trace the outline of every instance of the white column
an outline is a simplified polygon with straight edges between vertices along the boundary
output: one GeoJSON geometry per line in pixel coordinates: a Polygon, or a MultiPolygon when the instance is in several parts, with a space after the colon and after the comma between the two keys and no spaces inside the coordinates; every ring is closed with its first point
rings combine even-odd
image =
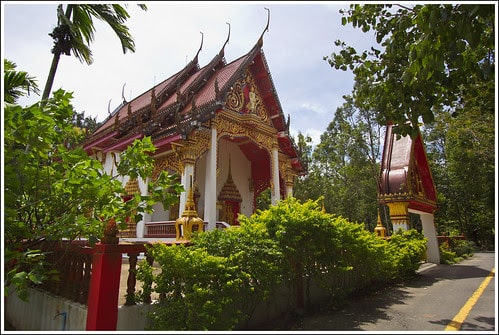
{"type": "Polygon", "coordinates": [[[287,186],[286,191],[286,197],[289,198],[293,196],[293,186],[287,186]]]}
{"type": "Polygon", "coordinates": [[[184,167],[183,172],[181,176],[181,183],[183,186],[185,191],[180,194],[179,209],[179,217],[181,217],[185,209],[186,199],[187,201],[187,195],[191,186],[190,183],[190,176],[194,176],[194,165],[189,163],[184,163],[184,167]]]}
{"type": "Polygon", "coordinates": [[[210,148],[207,155],[206,174],[205,182],[204,211],[204,221],[208,223],[206,230],[212,230],[216,229],[216,201],[217,197],[216,190],[216,181],[217,147],[217,131],[214,127],[211,130],[211,137],[210,148]]]}
{"type": "MultiPolygon", "coordinates": [[[[143,213],[143,219],[138,222],[136,222],[136,234],[137,238],[143,238],[145,234],[145,223],[150,221],[151,217],[149,213],[143,213]]],[[[139,187],[140,193],[143,196],[147,195],[148,191],[148,185],[147,187],[148,178],[146,178],[145,182],[143,179],[139,177],[138,180],[139,187]]]]}
{"type": "Polygon", "coordinates": [[[271,193],[272,194],[271,199],[271,204],[273,205],[277,205],[277,203],[280,199],[280,194],[279,173],[279,167],[278,152],[277,148],[273,148],[272,151],[272,162],[271,167],[272,171],[271,172],[273,184],[273,189],[271,193]]]}
{"type": "Polygon", "coordinates": [[[436,231],[434,223],[434,214],[421,212],[420,216],[422,222],[423,230],[423,234],[427,239],[427,254],[428,262],[434,263],[436,264],[440,264],[440,256],[437,237],[436,231]]]}
{"type": "Polygon", "coordinates": [[[143,220],[139,221],[137,224],[136,230],[136,234],[137,238],[144,238],[145,232],[145,223],[151,221],[151,214],[147,213],[143,213],[143,220]]]}

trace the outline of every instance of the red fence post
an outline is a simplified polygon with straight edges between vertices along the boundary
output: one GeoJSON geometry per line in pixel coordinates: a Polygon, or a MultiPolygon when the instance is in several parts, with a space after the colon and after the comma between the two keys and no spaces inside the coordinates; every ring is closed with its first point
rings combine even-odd
{"type": "Polygon", "coordinates": [[[118,304],[122,259],[122,255],[119,244],[107,244],[97,243],[95,246],[95,251],[92,262],[92,272],[89,290],[87,315],[86,330],[116,330],[118,315],[118,304]]]}

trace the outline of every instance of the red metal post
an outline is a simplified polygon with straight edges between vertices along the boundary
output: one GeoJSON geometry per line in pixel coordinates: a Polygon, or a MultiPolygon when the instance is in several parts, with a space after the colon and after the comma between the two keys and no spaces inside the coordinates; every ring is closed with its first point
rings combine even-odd
{"type": "Polygon", "coordinates": [[[107,244],[97,243],[95,246],[95,251],[92,262],[92,272],[88,297],[88,302],[86,330],[116,330],[118,314],[118,304],[122,258],[122,254],[119,244],[107,244]]]}

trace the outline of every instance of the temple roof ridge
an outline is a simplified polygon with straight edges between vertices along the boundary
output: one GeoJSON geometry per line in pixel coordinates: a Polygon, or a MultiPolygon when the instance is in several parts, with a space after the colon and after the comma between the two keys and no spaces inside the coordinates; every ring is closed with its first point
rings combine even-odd
{"type": "Polygon", "coordinates": [[[380,169],[380,183],[378,186],[378,197],[381,202],[393,201],[394,198],[398,201],[409,201],[409,207],[427,212],[431,212],[436,208],[437,196],[422,137],[419,129],[416,137],[412,138],[408,135],[398,137],[394,129],[397,125],[389,123],[386,127],[385,140],[380,169]]]}

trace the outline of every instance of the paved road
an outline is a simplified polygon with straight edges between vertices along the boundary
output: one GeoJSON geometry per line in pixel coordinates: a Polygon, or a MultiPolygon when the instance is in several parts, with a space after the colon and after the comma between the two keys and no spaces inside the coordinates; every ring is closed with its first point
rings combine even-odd
{"type": "Polygon", "coordinates": [[[403,284],[398,284],[369,296],[357,298],[349,302],[343,307],[335,310],[329,309],[324,309],[295,321],[289,330],[298,331],[378,331],[382,332],[395,331],[441,331],[450,330],[473,331],[483,331],[497,334],[496,277],[494,273],[496,266],[496,260],[495,253],[477,253],[472,257],[454,265],[434,265],[421,270],[415,279],[403,284]]]}

